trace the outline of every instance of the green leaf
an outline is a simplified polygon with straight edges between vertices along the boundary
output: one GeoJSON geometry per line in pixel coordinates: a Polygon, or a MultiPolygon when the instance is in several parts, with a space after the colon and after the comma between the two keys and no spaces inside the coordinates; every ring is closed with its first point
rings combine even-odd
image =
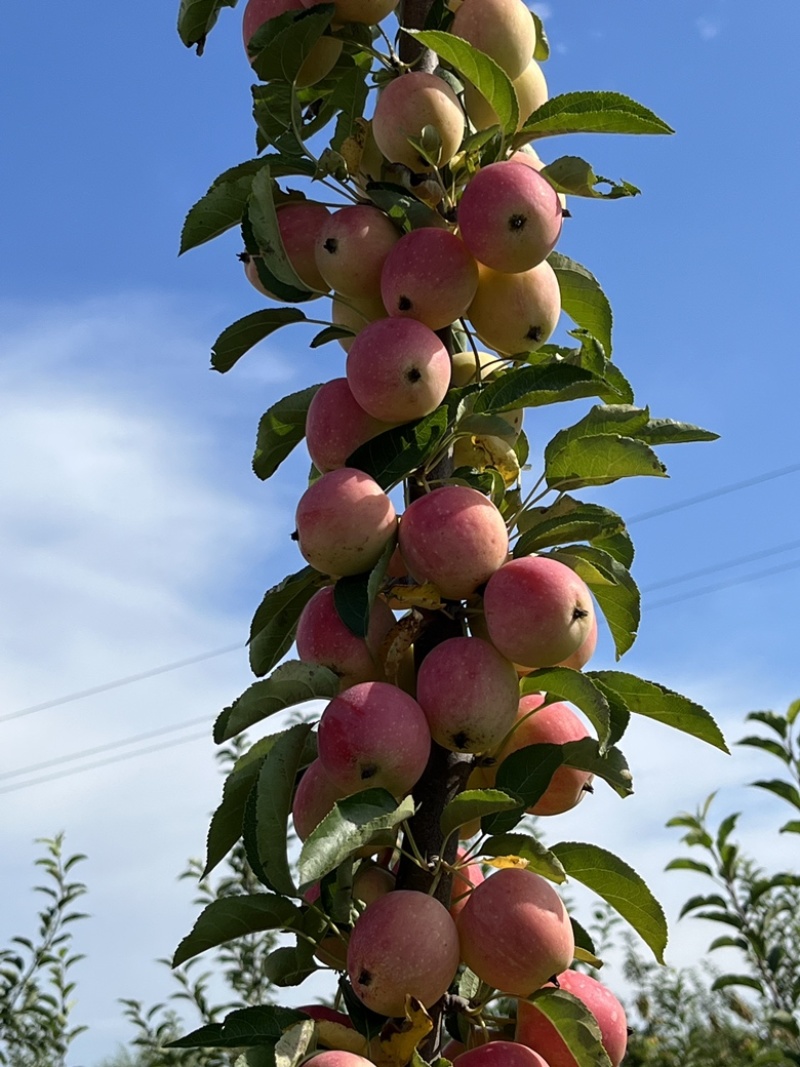
{"type": "Polygon", "coordinates": [[[550,667],[536,670],[525,676],[520,683],[520,695],[524,696],[532,693],[547,692],[549,704],[557,700],[569,701],[583,712],[594,726],[602,747],[608,742],[610,731],[610,712],[606,697],[584,673],[563,667],[550,667]]]}
{"type": "Polygon", "coordinates": [[[724,909],[726,905],[725,899],[715,893],[708,895],[697,895],[690,898],[685,902],[680,911],[678,918],[682,918],[694,910],[701,907],[705,907],[713,905],[724,909]]]}
{"type": "Polygon", "coordinates": [[[334,603],[340,619],[355,636],[363,639],[367,637],[370,617],[396,545],[396,538],[394,535],[387,543],[378,562],[370,571],[355,575],[339,578],[334,585],[334,603]]]}
{"type": "Polygon", "coordinates": [[[207,876],[228,853],[242,836],[243,821],[247,799],[260,771],[261,759],[249,761],[241,770],[234,769],[227,778],[224,784],[222,801],[212,817],[207,838],[206,862],[202,877],[207,876]]]}
{"type": "Polygon", "coordinates": [[[563,883],[566,879],[566,874],[561,863],[554,854],[531,835],[520,833],[504,833],[487,838],[479,850],[479,855],[489,858],[510,857],[517,857],[526,863],[528,869],[556,883],[563,883]]]}
{"type": "Polygon", "coordinates": [[[275,182],[268,167],[263,167],[253,179],[247,214],[253,235],[264,263],[271,275],[281,283],[297,293],[292,299],[307,299],[315,295],[296,272],[285,250],[279,228],[274,196],[275,182]]]}
{"type": "Polygon", "coordinates": [[[321,575],[314,569],[307,565],[301,570],[284,578],[279,584],[267,591],[251,623],[249,641],[251,670],[258,677],[267,674],[282,658],[292,645],[298,619],[304,607],[318,589],[321,575]]]}
{"type": "Polygon", "coordinates": [[[492,834],[502,834],[514,829],[527,809],[532,807],[545,792],[555,771],[563,764],[562,746],[551,744],[534,744],[510,753],[497,768],[496,787],[506,793],[520,797],[517,810],[487,816],[482,821],[482,830],[492,834]]]}
{"type": "Polygon", "coordinates": [[[190,48],[196,46],[198,55],[202,54],[206,37],[215,24],[222,7],[234,7],[238,0],[181,0],[178,18],[178,33],[183,43],[190,48]]]}
{"type": "Polygon", "coordinates": [[[789,724],[785,718],[771,711],[757,711],[749,713],[746,717],[746,721],[756,721],[768,726],[776,732],[782,739],[786,738],[789,724]]]}
{"type": "Polygon", "coordinates": [[[216,899],[204,908],[189,935],[182,940],[175,952],[171,966],[176,967],[203,952],[245,935],[268,930],[279,930],[290,929],[299,916],[299,909],[284,897],[266,893],[232,896],[216,899]]]}
{"type": "Polygon", "coordinates": [[[640,619],[640,597],[638,588],[627,569],[606,551],[589,546],[573,545],[546,554],[571,567],[588,585],[605,617],[614,641],[618,659],[632,646],[636,638],[640,619]]]}
{"type": "Polygon", "coordinates": [[[785,717],[788,724],[792,725],[800,714],[800,698],[790,704],[785,717]]]}
{"type": "Polygon", "coordinates": [[[565,990],[545,987],[526,998],[529,1003],[533,1004],[558,1031],[567,1047],[576,1067],[611,1067],[611,1062],[602,1043],[601,1032],[596,1019],[583,1002],[565,990]]]}
{"type": "Polygon", "coordinates": [[[578,91],[552,97],[529,116],[520,132],[520,139],[527,139],[571,133],[668,134],[675,132],[668,125],[651,111],[630,98],[620,93],[607,91],[578,91]]]}
{"type": "Polygon", "coordinates": [[[550,56],[550,46],[542,19],[535,11],[531,11],[536,31],[536,41],[533,54],[533,58],[540,63],[548,60],[550,56]]]}
{"type": "Polygon", "coordinates": [[[418,228],[433,227],[441,228],[446,225],[442,217],[432,208],[417,198],[404,187],[390,182],[370,182],[366,187],[366,192],[371,201],[391,218],[393,222],[405,232],[418,228]]]}
{"type": "Polygon", "coordinates": [[[347,460],[347,467],[354,467],[367,473],[385,490],[402,480],[433,457],[440,447],[448,428],[450,417],[447,407],[443,405],[432,413],[414,424],[407,424],[385,432],[373,438],[354,452],[347,460]]]}
{"type": "Polygon", "coordinates": [[[441,831],[445,839],[459,827],[466,823],[489,814],[518,809],[520,800],[497,789],[469,789],[462,792],[445,806],[440,818],[441,831]]]}
{"type": "Polygon", "coordinates": [[[272,37],[265,46],[259,50],[253,61],[253,68],[257,75],[264,80],[281,82],[290,84],[294,83],[301,68],[312,49],[329,25],[334,11],[334,4],[319,4],[307,11],[300,11],[287,26],[272,37]]]}
{"type": "Polygon", "coordinates": [[[579,263],[557,252],[551,252],[547,260],[555,272],[558,280],[561,296],[562,308],[578,326],[588,331],[602,346],[605,356],[610,359],[612,352],[612,336],[613,316],[609,301],[596,278],[588,269],[579,263]]]}
{"type": "Polygon", "coordinates": [[[545,474],[549,488],[564,491],[591,486],[600,486],[610,484],[622,478],[640,476],[666,477],[666,469],[653,451],[645,444],[632,438],[599,434],[561,442],[554,439],[547,448],[545,474]]]}
{"type": "Polygon", "coordinates": [[[214,343],[211,361],[213,368],[223,374],[231,369],[239,359],[255,345],[285,325],[306,321],[306,317],[303,312],[295,308],[282,307],[273,309],[266,309],[247,315],[224,330],[214,343]]]}
{"type": "Polygon", "coordinates": [[[276,737],[262,764],[258,779],[248,800],[244,826],[244,842],[248,860],[257,877],[273,890],[288,896],[296,895],[296,891],[288,861],[287,825],[291,809],[296,777],[304,762],[306,747],[311,728],[309,723],[298,723],[276,737]]]}
{"type": "Polygon", "coordinates": [[[247,174],[231,180],[216,184],[189,210],[182,229],[179,255],[220,235],[235,225],[239,225],[243,217],[252,186],[253,175],[247,174]]]}
{"type": "Polygon", "coordinates": [[[709,947],[709,951],[713,951],[720,948],[727,947],[736,948],[745,951],[749,948],[747,942],[744,938],[739,938],[723,935],[713,940],[709,947]]]}
{"type": "Polygon", "coordinates": [[[298,939],[296,946],[283,946],[271,952],[264,961],[264,975],[271,984],[283,988],[299,985],[319,968],[314,960],[313,951],[313,946],[303,939],[298,939]]]}
{"type": "Polygon", "coordinates": [[[694,425],[667,419],[651,419],[646,426],[636,435],[639,439],[653,446],[677,443],[702,442],[718,440],[720,435],[694,425]]]}
{"type": "Polygon", "coordinates": [[[597,950],[593,940],[587,930],[576,920],[570,915],[570,921],[573,931],[577,951],[578,947],[591,955],[595,955],[597,950]]]}
{"type": "Polygon", "coordinates": [[[353,135],[357,121],[362,119],[368,95],[367,76],[368,72],[353,61],[351,56],[343,56],[348,65],[338,68],[336,86],[330,98],[330,104],[339,114],[331,144],[333,150],[340,151],[346,139],[353,135]]]}
{"type": "Polygon", "coordinates": [[[513,556],[517,558],[533,553],[541,549],[574,541],[593,541],[620,535],[629,543],[629,539],[623,519],[613,511],[593,503],[583,503],[565,494],[554,505],[526,510],[520,520],[519,527],[521,534],[515,546],[513,556]]]}
{"type": "Polygon", "coordinates": [[[409,796],[399,803],[384,789],[369,789],[340,800],[304,842],[298,864],[300,884],[306,886],[316,881],[334,869],[357,850],[370,843],[378,832],[393,830],[414,813],[415,807],[413,797],[409,796]]]}
{"type": "Polygon", "coordinates": [[[563,156],[542,168],[541,174],[560,192],[577,196],[610,200],[639,195],[642,190],[624,180],[618,183],[611,179],[596,175],[591,165],[580,157],[572,156],[563,156]],[[597,187],[604,185],[609,187],[607,192],[597,187]]]}
{"type": "Polygon", "coordinates": [[[795,833],[800,833],[800,820],[791,820],[779,828],[779,833],[784,833],[788,832],[795,833]]]}
{"type": "Polygon", "coordinates": [[[442,58],[464,78],[473,84],[490,105],[498,117],[504,133],[515,133],[519,122],[519,106],[515,90],[509,77],[494,60],[462,39],[452,34],[437,30],[415,31],[406,29],[423,47],[429,48],[442,58]]]}
{"type": "Polygon", "coordinates": [[[306,1020],[307,1016],[299,1010],[268,1005],[239,1009],[228,1015],[222,1023],[208,1024],[179,1039],[168,1044],[167,1048],[184,1048],[203,1047],[232,1048],[262,1046],[275,1046],[285,1030],[297,1023],[306,1020]]]}
{"type": "Polygon", "coordinates": [[[564,363],[549,363],[544,365],[528,365],[506,371],[484,386],[475,401],[475,412],[491,412],[506,411],[521,407],[535,407],[595,395],[605,386],[604,380],[585,369],[564,363]]]}
{"type": "Polygon", "coordinates": [[[706,709],[659,684],[645,680],[624,672],[616,671],[587,672],[589,677],[595,678],[617,693],[631,712],[651,718],[698,738],[727,753],[728,749],[719,727],[706,709]]]}
{"type": "Polygon", "coordinates": [[[619,749],[612,747],[602,752],[598,742],[591,737],[566,743],[563,746],[563,761],[565,765],[589,772],[607,782],[621,797],[625,798],[633,793],[632,775],[626,759],[619,749]]]}
{"type": "Polygon", "coordinates": [[[745,975],[739,975],[728,974],[717,977],[711,985],[711,991],[716,991],[733,986],[742,986],[756,990],[763,995],[764,991],[762,983],[757,979],[753,977],[745,975]]]}
{"type": "Polygon", "coordinates": [[[763,789],[773,794],[786,801],[800,810],[800,792],[793,784],[780,780],[774,779],[772,780],[760,780],[750,783],[754,787],[763,789]]]}
{"type": "Polygon", "coordinates": [[[333,671],[323,666],[297,661],[289,661],[279,666],[269,678],[254,683],[228,707],[223,710],[214,725],[214,739],[217,744],[221,744],[268,717],[288,708],[316,699],[330,700],[338,694],[340,687],[340,679],[333,671]]]}
{"type": "Polygon", "coordinates": [[[791,764],[792,755],[781,744],[770,739],[757,736],[748,736],[735,742],[734,744],[757,748],[770,753],[780,759],[787,765],[791,764]]]}
{"type": "Polygon", "coordinates": [[[254,473],[263,481],[272,476],[283,461],[304,438],[307,413],[312,400],[320,386],[315,385],[284,397],[268,409],[259,422],[255,451],[252,463],[254,473]]]}
{"type": "Polygon", "coordinates": [[[343,326],[331,325],[320,331],[312,340],[308,346],[312,349],[316,349],[330,342],[344,338],[349,338],[355,336],[353,330],[343,326]]]}
{"type": "Polygon", "coordinates": [[[668,934],[666,921],[663,910],[639,875],[618,857],[596,845],[572,842],[563,842],[553,846],[552,850],[561,861],[568,875],[587,886],[614,908],[632,927],[650,948],[658,962],[663,963],[663,953],[667,943],[668,934]]]}

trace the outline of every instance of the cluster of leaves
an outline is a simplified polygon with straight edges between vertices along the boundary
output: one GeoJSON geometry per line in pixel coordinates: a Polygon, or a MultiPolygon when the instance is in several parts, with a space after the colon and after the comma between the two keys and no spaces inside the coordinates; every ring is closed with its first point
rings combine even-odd
{"type": "Polygon", "coordinates": [[[84,884],[70,879],[70,871],[86,857],[80,854],[64,857],[62,833],[53,838],[41,840],[46,852],[35,861],[48,878],[44,884],[35,886],[35,891],[48,899],[38,916],[38,928],[34,938],[16,936],[11,939],[11,947],[0,950],[0,1063],[9,1067],[39,1067],[43,1063],[57,1067],[64,1067],[70,1044],[87,1028],[70,1024],[75,984],[71,977],[72,968],[84,957],[74,951],[71,924],[86,917],[73,906],[86,891],[84,884]]]}

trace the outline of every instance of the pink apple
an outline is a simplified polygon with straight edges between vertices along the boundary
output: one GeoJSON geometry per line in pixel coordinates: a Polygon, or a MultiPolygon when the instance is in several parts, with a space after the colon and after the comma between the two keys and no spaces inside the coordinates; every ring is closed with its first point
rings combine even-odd
{"type": "Polygon", "coordinates": [[[327,705],[320,720],[318,735],[319,758],[332,781],[347,794],[374,787],[383,788],[396,796],[402,796],[413,788],[426,766],[430,751],[431,739],[425,715],[417,701],[395,686],[382,682],[365,682],[347,689],[327,705]]]}
{"type": "Polygon", "coordinates": [[[322,573],[334,576],[355,575],[373,568],[396,530],[396,516],[392,503],[375,481],[363,472],[345,467],[323,475],[307,489],[299,501],[296,513],[296,529],[300,550],[307,562],[322,573]]]}
{"type": "Polygon", "coordinates": [[[406,995],[412,995],[428,1008],[445,993],[455,975],[459,962],[459,943],[455,925],[446,908],[432,896],[417,891],[397,890],[380,898],[368,907],[355,923],[348,946],[347,968],[354,992],[367,1007],[381,1015],[404,1016],[406,995]]]}
{"type": "Polygon", "coordinates": [[[384,318],[369,324],[357,335],[349,350],[346,363],[347,382],[358,404],[374,418],[390,423],[403,423],[421,418],[435,410],[445,397],[450,382],[450,358],[444,345],[432,330],[414,319],[384,318]]]}
{"type": "Polygon", "coordinates": [[[426,715],[433,739],[452,751],[477,753],[490,751],[499,745],[515,721],[519,699],[519,683],[514,665],[499,653],[491,644],[476,637],[454,637],[441,642],[428,653],[418,670],[417,685],[417,699],[426,715]]]}
{"type": "Polygon", "coordinates": [[[557,277],[549,262],[545,261],[527,271],[512,274],[495,271],[485,266],[480,267],[478,289],[467,314],[480,340],[503,355],[513,355],[537,350],[547,341],[557,326],[561,310],[561,295],[557,277]]]}
{"type": "Polygon", "coordinates": [[[459,1067],[552,1067],[540,1055],[524,1045],[508,1041],[494,1040],[458,1055],[454,1062],[459,1067]]]}
{"type": "MultiPolygon", "coordinates": [[[[614,1067],[618,1067],[624,1057],[627,1045],[627,1022],[623,1006],[609,989],[591,976],[571,969],[557,975],[559,987],[580,999],[595,1017],[600,1029],[602,1043],[614,1067]]],[[[577,1067],[576,1059],[569,1050],[555,1027],[534,1004],[520,1001],[518,1007],[517,1030],[516,1040],[539,1052],[547,1061],[550,1067],[577,1067]]]]}
{"type": "Polygon", "coordinates": [[[373,437],[389,428],[386,424],[368,414],[354,399],[346,378],[342,377],[323,384],[315,394],[307,412],[305,430],[307,447],[312,461],[318,470],[324,473],[345,466],[348,458],[356,449],[373,437]]]}
{"type": "Polygon", "coordinates": [[[474,258],[460,238],[446,229],[428,227],[411,231],[403,236],[391,250],[384,264],[381,277],[381,297],[390,316],[415,318],[433,330],[442,329],[466,313],[476,293],[478,281],[478,268],[474,258]]]}
{"type": "Polygon", "coordinates": [[[474,888],[457,920],[462,959],[479,978],[501,991],[519,996],[527,996],[572,962],[574,951],[574,938],[568,915],[559,895],[545,879],[531,871],[520,868],[506,868],[496,872],[474,888]]]}
{"type": "Polygon", "coordinates": [[[314,252],[316,266],[329,287],[343,296],[373,302],[380,299],[380,277],[384,262],[390,251],[400,238],[400,232],[385,213],[375,206],[361,204],[343,207],[329,216],[318,232],[314,252]]]}
{"type": "Polygon", "coordinates": [[[461,599],[470,595],[484,582],[488,580],[506,559],[508,550],[508,534],[502,515],[492,502],[475,489],[466,486],[448,485],[434,490],[411,503],[402,516],[399,537],[400,550],[409,571],[418,582],[433,582],[444,598],[461,599]]]}
{"type": "Polygon", "coordinates": [[[543,556],[529,556],[507,561],[489,580],[484,595],[485,621],[490,640],[500,652],[515,663],[532,668],[551,666],[561,663],[583,645],[591,630],[594,613],[593,601],[586,583],[570,568],[554,558],[543,556]]]}
{"type": "Polygon", "coordinates": [[[320,759],[315,759],[304,772],[297,786],[292,807],[292,812],[295,831],[300,841],[305,841],[324,818],[333,808],[337,800],[343,798],[344,792],[333,783],[326,773],[320,759]]]}
{"type": "Polygon", "coordinates": [[[520,273],[531,269],[541,263],[555,246],[561,231],[562,212],[557,193],[546,179],[536,170],[518,162],[501,161],[482,168],[466,186],[458,207],[458,223],[462,239],[469,250],[478,261],[496,271],[507,273],[520,273]]]}
{"type": "Polygon", "coordinates": [[[301,612],[296,633],[297,652],[301,661],[327,667],[340,677],[342,689],[364,681],[383,680],[383,672],[377,655],[383,641],[395,623],[394,615],[383,600],[377,598],[372,609],[366,638],[356,637],[341,619],[335,605],[334,587],[328,586],[315,593],[301,612]]]}

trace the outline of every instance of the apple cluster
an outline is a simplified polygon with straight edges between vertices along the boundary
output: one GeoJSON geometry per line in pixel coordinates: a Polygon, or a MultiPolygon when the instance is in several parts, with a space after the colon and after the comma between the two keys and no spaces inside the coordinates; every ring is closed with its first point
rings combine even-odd
{"type": "MultiPolygon", "coordinates": [[[[370,788],[385,790],[398,800],[413,792],[429,764],[433,745],[473,758],[469,788],[490,789],[504,759],[524,746],[580,740],[589,733],[573,710],[538,693],[520,698],[520,677],[547,666],[581,669],[593,654],[598,635],[595,608],[588,586],[569,566],[544,554],[511,558],[509,532],[514,517],[460,472],[498,471],[505,487],[517,484],[521,467],[513,444],[521,428],[521,411],[503,412],[503,435],[460,435],[434,474],[411,481],[401,508],[377,481],[349,460],[375,437],[431,415],[457,390],[481,389],[500,368],[546,344],[561,312],[559,282],[548,260],[563,230],[564,202],[531,148],[513,149],[483,167],[458,166],[465,139],[498,125],[489,101],[469,82],[458,93],[444,76],[408,67],[382,83],[352,174],[357,194],[337,209],[306,199],[286,199],[275,208],[280,241],[293,273],[315,296],[331,295],[330,320],[346,353],[344,373],[318,388],[308,409],[304,432],[314,476],[297,504],[294,536],[303,559],[319,574],[319,587],[296,624],[296,647],[301,662],[326,667],[340,679],[340,690],[320,714],[316,756],[297,781],[292,808],[294,830],[306,841],[341,800],[370,788]],[[409,643],[402,670],[388,670],[391,649],[422,592],[461,630],[420,655],[409,643]],[[369,184],[389,176],[406,182],[430,209],[423,224],[405,230],[364,193],[369,184]],[[366,633],[354,632],[337,607],[338,581],[375,574],[366,633]],[[471,343],[454,352],[456,332],[471,343]]],[[[454,886],[449,908],[432,894],[396,887],[397,843],[383,840],[358,861],[351,890],[358,916],[319,943],[317,958],[348,975],[351,991],[365,1007],[384,1017],[404,1016],[410,996],[428,1009],[446,995],[463,966],[490,988],[520,999],[516,1035],[469,1033],[446,1053],[468,1067],[564,1067],[575,1062],[548,1019],[527,998],[551,982],[575,994],[596,1016],[614,1067],[624,1052],[625,1017],[616,999],[593,980],[570,970],[575,952],[573,928],[563,902],[548,880],[522,866],[499,869],[487,877],[462,848],[450,872],[454,886]]],[[[546,82],[534,55],[537,27],[522,0],[464,0],[456,7],[450,32],[493,60],[513,85],[519,105],[519,125],[548,98],[546,82]]],[[[591,773],[563,766],[530,812],[555,816],[574,807],[590,789],[591,773]]],[[[242,26],[246,48],[267,21],[315,5],[317,0],[248,0],[242,26]]],[[[374,25],[391,14],[397,0],[335,0],[334,26],[374,25]]],[[[296,85],[311,85],[328,74],[340,55],[342,41],[323,35],[301,67],[296,85]]],[[[319,1067],[355,1067],[369,1060],[335,1049],[313,1057],[319,1067]]],[[[246,276],[267,298],[280,298],[264,282],[256,257],[245,257],[246,276]]],[[[307,903],[320,901],[319,885],[306,892],[307,903]]],[[[478,829],[465,824],[462,839],[478,829]]]]}

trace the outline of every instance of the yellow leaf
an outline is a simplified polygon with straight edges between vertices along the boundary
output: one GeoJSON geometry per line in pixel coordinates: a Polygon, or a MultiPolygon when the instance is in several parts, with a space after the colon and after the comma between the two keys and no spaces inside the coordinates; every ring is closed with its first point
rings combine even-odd
{"type": "Polygon", "coordinates": [[[370,1043],[370,1057],[378,1067],[406,1067],[412,1057],[414,1051],[433,1029],[433,1023],[423,1005],[414,997],[406,996],[406,1018],[402,1021],[391,1020],[382,1030],[380,1036],[370,1043]]]}
{"type": "Polygon", "coordinates": [[[398,610],[415,607],[433,611],[441,609],[442,605],[441,595],[437,587],[432,583],[426,583],[421,585],[412,585],[398,584],[394,585],[388,590],[387,597],[399,605],[398,610]]]}
{"type": "Polygon", "coordinates": [[[510,855],[481,860],[488,865],[499,869],[510,868],[516,868],[525,869],[529,866],[529,862],[524,858],[517,856],[510,855]]]}
{"type": "Polygon", "coordinates": [[[317,1036],[318,1044],[326,1048],[336,1050],[344,1050],[362,1056],[366,1056],[368,1048],[367,1039],[355,1030],[345,1026],[340,1023],[328,1020],[317,1020],[317,1036]]]}
{"type": "Polygon", "coordinates": [[[520,469],[518,458],[511,444],[503,438],[492,436],[482,436],[473,435],[457,439],[454,447],[453,462],[456,467],[467,466],[481,471],[489,467],[496,469],[501,475],[506,486],[510,486],[518,480],[520,469]]]}

